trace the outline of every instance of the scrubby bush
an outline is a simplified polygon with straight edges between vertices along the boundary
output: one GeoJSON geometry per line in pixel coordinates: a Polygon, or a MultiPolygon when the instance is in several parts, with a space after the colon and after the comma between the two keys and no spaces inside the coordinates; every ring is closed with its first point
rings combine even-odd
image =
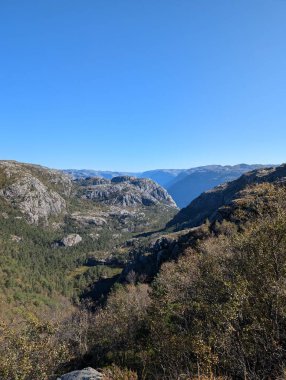
{"type": "Polygon", "coordinates": [[[115,365],[113,365],[109,367],[104,369],[103,374],[103,380],[138,380],[138,377],[136,373],[128,369],[123,369],[115,365]]]}
{"type": "Polygon", "coordinates": [[[67,342],[61,340],[58,334],[60,330],[57,324],[43,323],[33,316],[29,316],[26,320],[16,324],[12,324],[0,323],[0,378],[7,380],[48,380],[55,379],[62,369],[63,364],[69,361],[72,357],[72,351],[67,342]]]}
{"type": "Polygon", "coordinates": [[[95,366],[99,363],[105,364],[114,363],[122,367],[126,366],[139,368],[144,373],[145,352],[147,344],[146,340],[148,336],[147,310],[150,303],[149,286],[145,284],[137,285],[120,286],[112,292],[108,299],[107,304],[95,317],[94,325],[91,329],[91,335],[94,343],[91,350],[93,358],[92,364],[95,366]]]}

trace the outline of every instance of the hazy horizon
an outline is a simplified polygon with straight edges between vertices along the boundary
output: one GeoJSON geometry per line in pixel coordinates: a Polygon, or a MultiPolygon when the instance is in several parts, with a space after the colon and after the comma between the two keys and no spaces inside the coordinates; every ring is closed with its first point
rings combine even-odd
{"type": "Polygon", "coordinates": [[[6,159],[0,158],[0,161],[15,161],[20,162],[26,164],[38,165],[49,168],[59,170],[80,170],[95,171],[104,172],[135,173],[140,173],[152,171],[169,170],[188,170],[196,168],[212,166],[232,166],[244,165],[253,166],[257,165],[268,166],[278,166],[284,163],[283,162],[279,163],[264,163],[266,162],[258,163],[259,162],[253,163],[241,162],[230,164],[208,163],[203,165],[183,167],[178,168],[168,167],[161,167],[147,168],[140,170],[133,170],[133,171],[122,169],[115,169],[92,167],[71,167],[49,166],[44,163],[24,161],[20,161],[13,159],[6,159]]]}
{"type": "Polygon", "coordinates": [[[229,164],[218,164],[216,163],[203,165],[193,166],[181,168],[176,168],[164,167],[139,170],[131,171],[126,170],[108,169],[95,168],[79,167],[77,168],[73,167],[61,168],[57,168],[55,169],[62,170],[88,170],[92,171],[111,172],[118,172],[139,173],[160,170],[187,170],[195,168],[211,166],[232,166],[245,165],[252,166],[256,165],[269,166],[277,166],[283,164],[282,162],[277,164],[269,163],[251,163],[239,162],[241,163],[229,164]]]}

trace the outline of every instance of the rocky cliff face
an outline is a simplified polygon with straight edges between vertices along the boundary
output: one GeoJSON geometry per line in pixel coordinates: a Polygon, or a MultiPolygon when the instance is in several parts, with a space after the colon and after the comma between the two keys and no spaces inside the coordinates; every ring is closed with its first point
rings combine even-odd
{"type": "Polygon", "coordinates": [[[115,177],[110,180],[99,178],[90,178],[89,179],[77,181],[80,186],[78,194],[82,199],[87,199],[107,205],[111,205],[127,207],[146,206],[156,205],[160,204],[174,208],[177,208],[175,203],[166,190],[151,180],[147,179],[143,179],[127,176],[121,176],[119,177],[115,177]]]}
{"type": "Polygon", "coordinates": [[[0,161],[0,196],[16,209],[21,212],[29,223],[33,224],[37,224],[41,222],[47,224],[49,217],[58,215],[66,211],[66,200],[63,198],[69,196],[72,188],[72,184],[69,177],[55,170],[46,169],[39,166],[23,164],[11,161],[0,161]]]}
{"type": "Polygon", "coordinates": [[[255,170],[247,173],[243,175],[235,181],[229,182],[216,187],[202,194],[197,198],[187,207],[182,209],[167,225],[167,227],[172,227],[178,229],[193,227],[200,225],[207,219],[211,222],[219,218],[219,209],[228,205],[236,198],[238,197],[240,192],[251,185],[265,183],[286,182],[286,165],[282,165],[278,167],[255,170]]]}

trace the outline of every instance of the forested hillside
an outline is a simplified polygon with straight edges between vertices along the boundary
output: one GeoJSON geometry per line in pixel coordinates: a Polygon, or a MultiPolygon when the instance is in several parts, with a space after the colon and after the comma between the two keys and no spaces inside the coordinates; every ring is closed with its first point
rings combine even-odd
{"type": "MultiPolygon", "coordinates": [[[[226,220],[203,225],[180,236],[177,244],[180,249],[176,257],[161,266],[161,270],[150,285],[134,282],[114,291],[109,298],[106,306],[95,316],[95,322],[90,334],[94,337],[90,348],[93,364],[114,362],[121,366],[127,366],[138,372],[139,378],[156,379],[204,378],[246,379],[283,378],[286,364],[285,348],[286,342],[285,329],[286,297],[285,279],[286,257],[285,253],[286,241],[286,192],[284,186],[267,183],[244,189],[244,194],[233,207],[226,220]]],[[[163,253],[157,252],[157,256],[163,253]]]]}

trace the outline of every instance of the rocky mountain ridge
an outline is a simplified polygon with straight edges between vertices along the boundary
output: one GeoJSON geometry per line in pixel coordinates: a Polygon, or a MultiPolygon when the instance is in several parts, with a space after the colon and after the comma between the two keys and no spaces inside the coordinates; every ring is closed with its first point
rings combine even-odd
{"type": "Polygon", "coordinates": [[[225,183],[203,193],[186,207],[181,210],[167,225],[168,228],[172,227],[176,229],[188,228],[198,226],[208,219],[211,222],[219,218],[219,211],[221,207],[225,207],[228,205],[238,197],[241,191],[252,185],[264,183],[275,183],[279,182],[282,183],[286,182],[286,164],[280,165],[282,166],[268,168],[258,169],[244,174],[236,180],[225,183]]]}
{"type": "Polygon", "coordinates": [[[109,171],[86,169],[64,169],[63,172],[69,175],[74,179],[84,179],[88,177],[99,177],[107,179],[111,179],[115,177],[124,176],[130,176],[140,178],[147,178],[152,180],[164,187],[167,188],[168,184],[173,180],[180,174],[186,171],[185,169],[160,169],[150,170],[142,172],[129,172],[109,171]]]}
{"type": "MultiPolygon", "coordinates": [[[[90,209],[97,209],[99,216],[92,217],[88,209],[86,216],[82,215],[82,220],[90,221],[87,223],[102,224],[102,219],[99,219],[103,211],[101,205],[106,206],[112,206],[111,213],[116,214],[114,207],[126,208],[126,213],[132,215],[127,209],[130,208],[156,206],[170,207],[176,209],[176,205],[165,189],[161,188],[159,185],[148,179],[139,179],[127,176],[116,177],[109,181],[101,178],[95,178],[84,180],[78,180],[74,181],[67,175],[59,171],[46,168],[40,166],[20,163],[13,161],[0,161],[0,198],[4,200],[12,207],[20,212],[29,223],[36,225],[41,223],[47,225],[50,219],[58,217],[62,219],[65,215],[72,215],[79,219],[78,211],[70,212],[70,205],[78,200],[92,201],[90,209]]],[[[88,203],[84,208],[89,209],[88,203]]],[[[105,216],[109,215],[105,211],[105,216]]]]}
{"type": "Polygon", "coordinates": [[[78,193],[81,198],[96,201],[103,204],[127,207],[134,207],[140,205],[149,206],[161,203],[170,207],[176,207],[175,203],[166,190],[154,182],[148,179],[137,178],[129,176],[120,176],[109,180],[96,177],[97,178],[89,178],[85,180],[79,180],[80,188],[78,193]]]}
{"type": "Polygon", "coordinates": [[[180,208],[185,207],[193,200],[202,193],[226,182],[230,182],[238,178],[243,174],[250,171],[263,168],[266,166],[264,165],[254,165],[240,164],[235,166],[228,165],[224,166],[218,165],[212,165],[189,169],[190,170],[185,171],[179,175],[170,183],[168,185],[167,189],[170,194],[177,203],[180,208]]]}

